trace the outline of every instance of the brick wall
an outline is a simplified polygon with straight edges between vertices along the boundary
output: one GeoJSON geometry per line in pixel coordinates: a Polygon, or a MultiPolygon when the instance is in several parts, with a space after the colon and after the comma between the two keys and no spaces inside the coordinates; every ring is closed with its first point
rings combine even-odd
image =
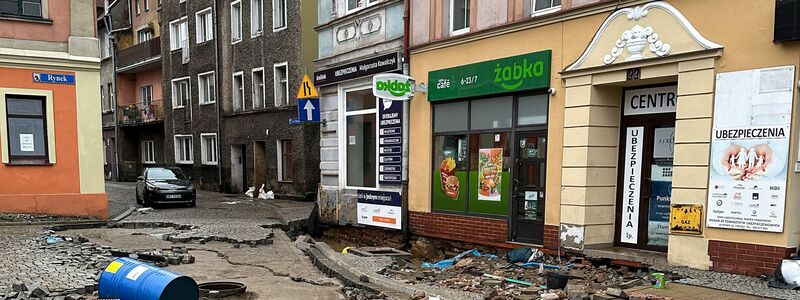
{"type": "Polygon", "coordinates": [[[558,225],[548,225],[544,224],[544,234],[543,245],[545,249],[554,250],[559,249],[560,243],[560,229],[558,225]]]}
{"type": "Polygon", "coordinates": [[[412,234],[442,239],[469,242],[479,244],[491,245],[506,248],[515,248],[515,245],[506,243],[508,236],[508,222],[504,219],[497,219],[471,216],[437,213],[417,212],[409,211],[412,234]]]}
{"type": "Polygon", "coordinates": [[[713,264],[711,269],[715,271],[753,276],[764,275],[772,275],[775,268],[781,260],[788,257],[795,252],[796,248],[789,248],[742,243],[710,240],[709,243],[708,253],[713,264]]]}

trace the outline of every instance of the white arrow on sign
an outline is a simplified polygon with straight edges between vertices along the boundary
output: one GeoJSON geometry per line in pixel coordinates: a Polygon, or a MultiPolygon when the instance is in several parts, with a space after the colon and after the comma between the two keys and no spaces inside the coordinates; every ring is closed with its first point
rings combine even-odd
{"type": "Polygon", "coordinates": [[[304,110],[306,110],[307,116],[307,120],[313,120],[313,111],[315,108],[311,101],[307,101],[305,107],[304,105],[304,110]]]}

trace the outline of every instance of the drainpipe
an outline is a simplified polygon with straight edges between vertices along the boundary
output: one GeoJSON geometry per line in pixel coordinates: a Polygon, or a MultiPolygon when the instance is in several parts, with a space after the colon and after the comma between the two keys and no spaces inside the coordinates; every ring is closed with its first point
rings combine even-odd
{"type": "Polygon", "coordinates": [[[117,87],[116,52],[116,40],[112,26],[111,15],[107,14],[104,17],[104,22],[108,33],[107,33],[112,46],[110,50],[112,66],[112,83],[113,91],[109,90],[112,99],[111,108],[113,112],[114,128],[114,160],[115,162],[113,166],[116,175],[116,181],[121,181],[120,170],[119,166],[120,162],[119,157],[119,130],[117,117],[118,113],[117,108],[117,87]]]}
{"type": "Polygon", "coordinates": [[[221,139],[222,141],[221,132],[221,100],[219,96],[220,94],[220,82],[219,51],[221,43],[219,42],[221,38],[219,35],[218,24],[217,20],[219,19],[217,3],[219,1],[215,0],[213,2],[213,20],[215,51],[215,105],[217,116],[217,139],[216,144],[217,152],[218,189],[221,193],[223,190],[222,166],[221,155],[221,139]]]}
{"type": "MultiPolygon", "coordinates": [[[[402,157],[403,155],[401,188],[402,190],[402,240],[401,249],[410,249],[410,243],[411,235],[409,215],[408,185],[409,145],[409,117],[410,113],[409,104],[411,100],[403,101],[403,126],[402,128],[403,134],[402,157]]],[[[409,58],[410,12],[410,0],[404,0],[404,14],[403,18],[404,22],[403,52],[402,69],[404,75],[410,75],[409,62],[409,58]]]]}

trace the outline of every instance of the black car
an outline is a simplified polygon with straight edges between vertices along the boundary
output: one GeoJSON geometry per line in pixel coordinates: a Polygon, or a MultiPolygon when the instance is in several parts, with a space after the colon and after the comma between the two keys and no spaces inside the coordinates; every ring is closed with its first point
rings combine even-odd
{"type": "Polygon", "coordinates": [[[138,176],[136,188],[136,198],[137,204],[149,205],[158,204],[185,204],[193,208],[196,204],[196,191],[190,177],[185,176],[183,172],[178,168],[162,167],[148,167],[143,171],[142,176],[138,176]]]}

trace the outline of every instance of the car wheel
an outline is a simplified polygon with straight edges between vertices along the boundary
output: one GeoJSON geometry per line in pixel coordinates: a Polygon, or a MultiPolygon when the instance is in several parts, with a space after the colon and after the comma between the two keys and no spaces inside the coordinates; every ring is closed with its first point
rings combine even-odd
{"type": "Polygon", "coordinates": [[[195,207],[196,205],[196,198],[194,198],[188,205],[188,207],[195,207]]]}

